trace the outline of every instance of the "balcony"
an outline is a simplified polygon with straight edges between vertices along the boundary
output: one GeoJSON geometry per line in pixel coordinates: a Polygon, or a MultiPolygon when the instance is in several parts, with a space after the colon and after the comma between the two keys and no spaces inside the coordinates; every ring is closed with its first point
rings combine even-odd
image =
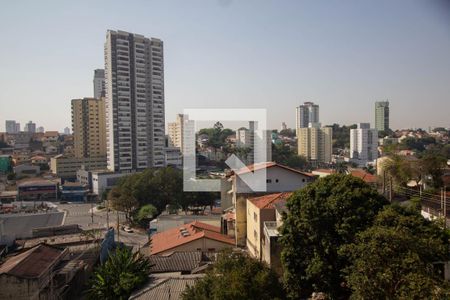
{"type": "Polygon", "coordinates": [[[278,230],[277,223],[276,221],[267,221],[265,222],[264,223],[264,232],[266,237],[277,237],[280,235],[278,230]]]}

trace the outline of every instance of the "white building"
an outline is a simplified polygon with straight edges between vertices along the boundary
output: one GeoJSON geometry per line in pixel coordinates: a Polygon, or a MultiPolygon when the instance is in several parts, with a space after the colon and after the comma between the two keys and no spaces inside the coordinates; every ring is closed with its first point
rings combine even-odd
{"type": "Polygon", "coordinates": [[[107,145],[108,169],[118,172],[137,170],[143,170],[150,167],[164,167],[165,159],[164,150],[165,144],[164,90],[163,41],[153,38],[149,39],[141,35],[120,31],[108,30],[105,45],[105,66],[107,133],[107,145]]]}
{"type": "Polygon", "coordinates": [[[92,192],[97,195],[101,196],[104,191],[110,189],[116,185],[120,179],[121,178],[125,176],[131,175],[131,173],[120,173],[108,171],[92,171],[92,192]]]}
{"type": "Polygon", "coordinates": [[[5,129],[6,133],[11,134],[17,133],[20,132],[20,124],[15,122],[15,120],[6,120],[5,123],[5,129]]]}
{"type": "Polygon", "coordinates": [[[304,104],[297,107],[296,108],[296,129],[299,128],[307,128],[309,125],[309,123],[319,123],[319,105],[317,105],[312,102],[304,102],[304,104]]]}
{"type": "Polygon", "coordinates": [[[98,69],[94,70],[93,86],[94,90],[94,98],[98,99],[103,96],[105,95],[105,70],[103,69],[98,69]]]}
{"type": "Polygon", "coordinates": [[[236,147],[241,148],[248,148],[250,149],[246,157],[247,158],[240,158],[245,160],[244,163],[247,164],[260,163],[261,161],[255,161],[255,157],[263,157],[263,160],[264,161],[272,161],[272,145],[271,130],[262,131],[263,136],[259,137],[255,132],[257,131],[257,124],[253,121],[249,121],[249,129],[242,127],[236,131],[236,147]],[[259,149],[265,149],[265,158],[260,152],[259,154],[259,149]],[[260,143],[264,143],[265,142],[264,146],[260,148],[260,143]]]}
{"type": "Polygon", "coordinates": [[[357,163],[362,166],[366,165],[368,162],[372,162],[378,158],[378,133],[377,129],[370,129],[370,123],[359,123],[357,129],[350,129],[350,156],[351,160],[357,163]]]}

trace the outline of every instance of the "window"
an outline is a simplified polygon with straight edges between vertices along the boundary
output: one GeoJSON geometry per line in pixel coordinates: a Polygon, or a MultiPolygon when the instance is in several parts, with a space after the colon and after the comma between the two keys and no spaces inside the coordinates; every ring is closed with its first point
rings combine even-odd
{"type": "Polygon", "coordinates": [[[273,181],[270,179],[266,179],[266,183],[271,183],[273,181]]]}
{"type": "Polygon", "coordinates": [[[305,182],[305,179],[303,177],[302,182],[305,182]]]}
{"type": "Polygon", "coordinates": [[[256,231],[255,229],[254,232],[254,239],[257,240],[258,236],[257,232],[256,231]]]}
{"type": "Polygon", "coordinates": [[[276,179],[275,182],[278,183],[279,181],[279,179],[276,179]]]}
{"type": "Polygon", "coordinates": [[[258,216],[257,215],[255,211],[254,213],[254,221],[257,221],[258,216]]]}

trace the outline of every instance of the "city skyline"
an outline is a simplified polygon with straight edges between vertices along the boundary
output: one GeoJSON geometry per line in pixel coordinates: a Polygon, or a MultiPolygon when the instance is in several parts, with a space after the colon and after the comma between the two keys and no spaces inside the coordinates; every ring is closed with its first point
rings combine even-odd
{"type": "Polygon", "coordinates": [[[5,120],[16,120],[23,124],[30,119],[48,130],[59,130],[70,125],[70,99],[92,97],[92,74],[95,69],[103,68],[103,44],[106,31],[120,29],[162,39],[165,43],[165,58],[166,122],[171,122],[184,108],[221,107],[268,108],[269,128],[278,128],[283,121],[291,128],[295,128],[295,108],[307,100],[322,106],[321,124],[353,124],[361,122],[374,123],[374,102],[388,99],[390,103],[390,121],[392,129],[437,126],[450,127],[447,115],[450,108],[448,83],[450,79],[450,45],[448,16],[441,14],[437,3],[427,5],[418,1],[379,2],[373,3],[347,2],[313,3],[309,1],[289,2],[282,7],[272,2],[256,2],[238,3],[231,1],[209,2],[133,3],[127,6],[117,2],[111,2],[111,10],[104,10],[104,2],[74,4],[45,1],[38,3],[4,3],[0,13],[5,42],[12,46],[0,50],[0,79],[3,84],[0,94],[2,110],[0,117],[0,132],[5,130],[5,120]],[[68,21],[78,17],[87,18],[88,22],[74,23],[68,21]],[[268,27],[267,19],[278,21],[268,27]],[[29,51],[29,44],[33,44],[33,51],[29,51]],[[24,40],[17,36],[28,36],[24,40]]]}

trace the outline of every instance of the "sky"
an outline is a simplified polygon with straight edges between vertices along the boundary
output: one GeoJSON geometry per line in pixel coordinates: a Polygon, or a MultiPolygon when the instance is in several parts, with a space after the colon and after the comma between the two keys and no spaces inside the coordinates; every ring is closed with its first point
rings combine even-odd
{"type": "Polygon", "coordinates": [[[23,124],[31,120],[48,130],[61,130],[66,126],[71,127],[70,99],[93,96],[93,70],[104,66],[104,43],[107,29],[128,31],[162,39],[164,43],[166,123],[171,121],[186,108],[267,108],[269,128],[280,129],[282,121],[290,127],[295,127],[295,107],[306,101],[312,101],[320,105],[320,121],[324,124],[351,124],[359,122],[374,122],[374,101],[389,99],[391,125],[392,129],[437,126],[450,127],[450,2],[445,0],[387,0],[273,1],[227,0],[195,1],[191,0],[175,1],[47,1],[36,1],[1,1],[0,9],[0,131],[4,130],[5,120],[13,119],[23,124]]]}

